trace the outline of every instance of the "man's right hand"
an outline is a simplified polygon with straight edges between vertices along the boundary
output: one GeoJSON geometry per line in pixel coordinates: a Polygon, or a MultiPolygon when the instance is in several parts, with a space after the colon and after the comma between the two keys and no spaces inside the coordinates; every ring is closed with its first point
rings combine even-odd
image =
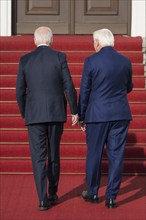
{"type": "Polygon", "coordinates": [[[72,115],[72,126],[74,126],[78,121],[78,117],[79,119],[78,114],[75,115],[72,115]]]}

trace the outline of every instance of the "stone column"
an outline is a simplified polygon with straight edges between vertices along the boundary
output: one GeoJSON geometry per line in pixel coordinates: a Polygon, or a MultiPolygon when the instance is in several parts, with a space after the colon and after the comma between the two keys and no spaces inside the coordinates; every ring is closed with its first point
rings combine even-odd
{"type": "Polygon", "coordinates": [[[0,36],[10,36],[11,34],[11,0],[0,0],[0,36]]]}
{"type": "Polygon", "coordinates": [[[146,36],[146,0],[132,0],[132,11],[131,28],[131,36],[141,36],[145,38],[146,36]]]}

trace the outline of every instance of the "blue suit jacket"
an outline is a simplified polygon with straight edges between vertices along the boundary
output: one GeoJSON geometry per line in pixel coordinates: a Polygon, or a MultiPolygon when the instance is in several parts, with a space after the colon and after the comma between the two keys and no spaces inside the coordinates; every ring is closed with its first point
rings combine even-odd
{"type": "Polygon", "coordinates": [[[132,66],[130,60],[119,53],[115,51],[113,47],[107,46],[108,47],[103,47],[100,51],[85,59],[84,68],[81,83],[79,102],[78,108],[79,112],[80,121],[89,122],[103,122],[119,120],[131,120],[132,118],[128,102],[127,95],[133,88],[132,77],[132,66]]]}
{"type": "Polygon", "coordinates": [[[54,50],[47,46],[40,46],[35,50],[23,56],[20,60],[16,86],[16,92],[17,100],[22,117],[25,118],[26,125],[31,124],[49,122],[65,122],[67,117],[66,106],[66,96],[70,106],[71,113],[76,115],[77,111],[77,99],[76,92],[68,67],[65,54],[54,50]]]}

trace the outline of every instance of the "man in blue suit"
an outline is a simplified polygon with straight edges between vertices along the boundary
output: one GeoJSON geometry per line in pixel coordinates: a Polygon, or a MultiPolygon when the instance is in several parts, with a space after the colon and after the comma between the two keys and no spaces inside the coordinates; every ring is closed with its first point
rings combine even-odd
{"type": "Polygon", "coordinates": [[[58,199],[57,193],[60,173],[60,142],[63,130],[63,125],[67,118],[67,112],[66,105],[67,107],[66,97],[67,97],[72,115],[72,125],[76,124],[78,120],[77,107],[77,96],[68,67],[65,54],[54,50],[50,47],[53,37],[51,29],[47,27],[39,27],[34,34],[34,40],[37,47],[35,50],[25,55],[20,58],[19,69],[17,78],[16,91],[17,100],[22,117],[23,117],[28,128],[29,141],[33,167],[35,182],[40,203],[39,210],[47,210],[50,206],[50,204],[56,203],[58,199]],[[47,178],[49,181],[49,186],[47,190],[47,178]],[[46,164],[47,155],[48,156],[47,165],[46,164]]]}
{"type": "Polygon", "coordinates": [[[86,165],[86,173],[87,191],[83,191],[82,196],[84,200],[94,203],[98,203],[98,190],[100,185],[101,171],[101,160],[104,146],[106,143],[106,150],[109,162],[108,169],[108,183],[106,191],[106,201],[105,205],[109,208],[113,208],[117,207],[115,200],[119,190],[122,176],[123,166],[123,158],[127,134],[130,120],[132,119],[127,97],[127,93],[131,92],[133,87],[132,78],[132,68],[130,60],[119,53],[113,48],[114,44],[114,35],[107,29],[102,29],[93,33],[94,46],[96,53],[85,59],[84,68],[81,83],[79,102],[79,119],[82,131],[86,131],[87,152],[86,165]]]}

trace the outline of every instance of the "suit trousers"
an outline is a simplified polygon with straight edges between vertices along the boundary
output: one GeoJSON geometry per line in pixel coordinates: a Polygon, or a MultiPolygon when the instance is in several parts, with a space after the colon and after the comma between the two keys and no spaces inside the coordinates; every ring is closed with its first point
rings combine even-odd
{"type": "Polygon", "coordinates": [[[119,190],[122,177],[123,167],[123,158],[126,141],[126,138],[128,130],[129,124],[129,120],[124,120],[120,121],[116,121],[99,123],[87,123],[86,126],[86,135],[87,147],[86,170],[86,179],[88,191],[89,194],[92,195],[98,194],[98,190],[100,186],[101,172],[101,163],[104,146],[106,143],[106,151],[108,158],[108,183],[106,191],[106,198],[113,198],[115,199],[117,195],[119,190]]]}
{"type": "Polygon", "coordinates": [[[49,182],[49,189],[48,187],[49,194],[54,194],[57,192],[60,173],[60,142],[63,130],[63,124],[65,123],[47,122],[49,123],[44,123],[34,124],[28,125],[28,132],[30,148],[32,160],[32,164],[33,168],[35,182],[38,195],[40,201],[45,201],[47,197],[47,178],[49,182]],[[46,164],[47,160],[48,158],[48,164],[47,162],[46,164]]]}

